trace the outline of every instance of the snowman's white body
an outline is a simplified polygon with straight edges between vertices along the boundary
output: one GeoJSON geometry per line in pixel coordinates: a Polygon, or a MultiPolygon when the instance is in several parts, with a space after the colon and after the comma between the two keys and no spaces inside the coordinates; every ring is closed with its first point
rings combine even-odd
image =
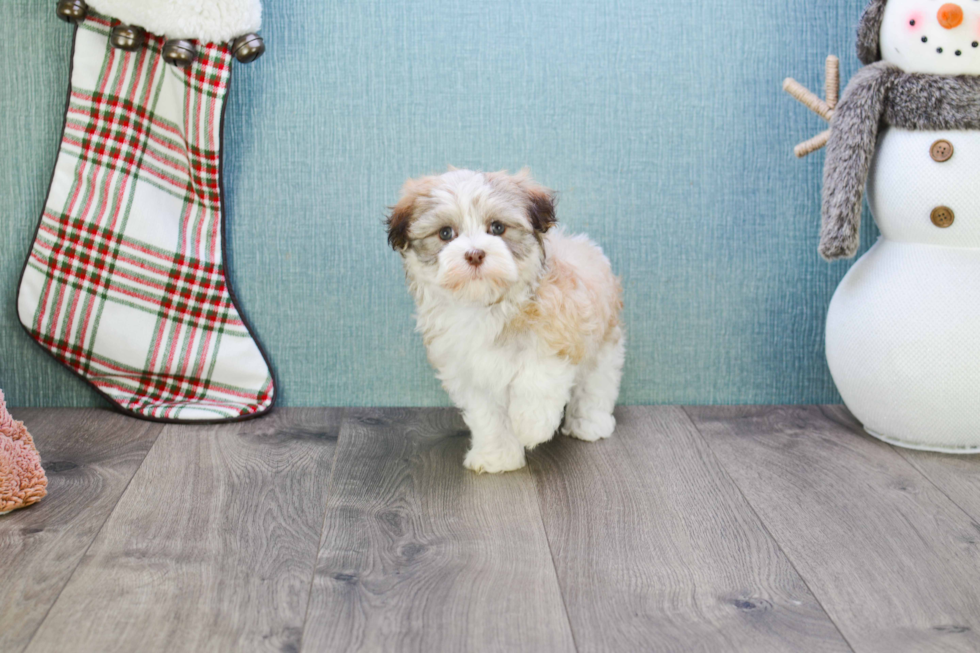
{"type": "MultiPolygon", "coordinates": [[[[881,131],[867,182],[867,198],[882,238],[850,269],[832,300],[827,320],[826,349],[831,372],[845,403],[871,434],[900,446],[956,453],[980,453],[980,131],[910,131],[892,127],[881,131]],[[938,206],[951,208],[956,218],[946,229],[935,225],[930,216],[938,206]],[[932,145],[941,139],[953,145],[953,157],[939,163],[931,154],[932,145]]],[[[936,75],[980,75],[980,47],[974,47],[980,33],[980,3],[962,1],[943,5],[930,0],[886,0],[879,33],[881,59],[909,73],[936,75]]]]}
{"type": "Polygon", "coordinates": [[[834,380],[847,406],[871,434],[902,446],[961,453],[980,453],[980,131],[926,132],[890,128],[880,136],[867,187],[867,196],[882,238],[851,269],[837,290],[828,313],[826,344],[828,361],[834,380]],[[956,221],[945,230],[932,224],[931,211],[940,205],[953,209],[956,221]],[[932,144],[941,139],[953,144],[954,156],[940,164],[929,155],[932,144]]]}

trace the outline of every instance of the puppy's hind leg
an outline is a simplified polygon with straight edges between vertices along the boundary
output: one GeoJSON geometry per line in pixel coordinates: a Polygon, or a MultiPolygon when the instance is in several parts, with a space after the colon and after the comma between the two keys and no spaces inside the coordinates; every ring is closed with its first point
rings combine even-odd
{"type": "Polygon", "coordinates": [[[528,358],[511,384],[509,414],[514,433],[524,447],[530,449],[551,439],[560,427],[564,408],[569,402],[575,377],[575,367],[567,361],[554,357],[541,357],[535,354],[529,354],[528,358]]]}
{"type": "Polygon", "coordinates": [[[579,439],[592,442],[609,437],[613,434],[616,423],[613,413],[619,393],[622,370],[625,358],[625,346],[622,334],[618,329],[615,337],[602,345],[594,365],[588,369],[582,369],[567,410],[562,432],[566,435],[579,439]]]}

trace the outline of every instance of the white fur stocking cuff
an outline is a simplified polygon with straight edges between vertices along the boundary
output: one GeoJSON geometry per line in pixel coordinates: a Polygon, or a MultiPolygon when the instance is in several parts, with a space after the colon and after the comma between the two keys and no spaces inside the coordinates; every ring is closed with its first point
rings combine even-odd
{"type": "Polygon", "coordinates": [[[97,12],[117,19],[128,25],[138,26],[154,34],[172,39],[192,39],[207,43],[228,41],[248,33],[260,30],[262,8],[260,0],[87,0],[88,4],[97,12]]]}

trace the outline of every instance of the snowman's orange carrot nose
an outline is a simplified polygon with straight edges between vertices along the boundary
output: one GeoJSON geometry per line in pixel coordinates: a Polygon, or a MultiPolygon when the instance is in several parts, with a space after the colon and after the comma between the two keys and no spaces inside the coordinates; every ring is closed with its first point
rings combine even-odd
{"type": "Polygon", "coordinates": [[[947,29],[953,29],[962,24],[964,17],[963,9],[959,5],[952,3],[948,3],[939,8],[938,15],[938,20],[941,26],[947,29]]]}

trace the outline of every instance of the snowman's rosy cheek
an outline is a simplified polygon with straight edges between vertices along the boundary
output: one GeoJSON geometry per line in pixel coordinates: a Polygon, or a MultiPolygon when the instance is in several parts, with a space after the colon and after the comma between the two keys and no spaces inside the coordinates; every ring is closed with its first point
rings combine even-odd
{"type": "Polygon", "coordinates": [[[906,30],[911,33],[915,33],[921,30],[925,26],[924,14],[915,10],[908,15],[905,24],[906,30]]]}

